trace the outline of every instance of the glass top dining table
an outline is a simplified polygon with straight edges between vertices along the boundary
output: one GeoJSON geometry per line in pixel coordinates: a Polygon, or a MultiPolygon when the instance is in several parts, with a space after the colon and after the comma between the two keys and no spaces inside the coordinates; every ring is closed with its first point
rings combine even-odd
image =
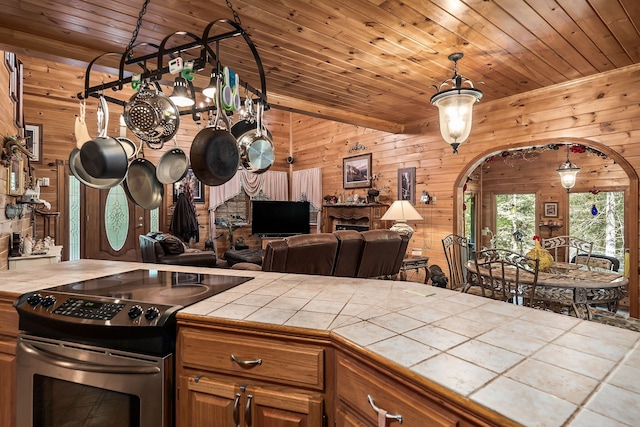
{"type": "MultiPolygon", "coordinates": [[[[606,306],[609,311],[617,312],[619,301],[627,295],[628,279],[618,272],[577,264],[555,262],[548,271],[538,273],[535,294],[535,299],[558,304],[572,306],[576,316],[591,319],[591,314],[589,307],[595,305],[606,306]]],[[[472,260],[467,262],[466,266],[471,276],[477,274],[475,262],[472,260]]],[[[527,281],[526,276],[519,281],[526,285],[527,281]]]]}

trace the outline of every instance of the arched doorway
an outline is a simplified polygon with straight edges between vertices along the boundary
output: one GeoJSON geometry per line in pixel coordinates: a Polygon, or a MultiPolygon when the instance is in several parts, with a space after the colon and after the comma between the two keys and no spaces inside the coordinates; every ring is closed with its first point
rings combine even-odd
{"type": "MultiPolygon", "coordinates": [[[[453,215],[454,223],[454,232],[464,235],[464,194],[463,190],[469,176],[488,158],[495,156],[499,157],[505,151],[530,147],[547,146],[553,144],[576,144],[590,148],[605,155],[615,163],[617,167],[621,168],[628,178],[629,185],[625,192],[625,212],[624,216],[625,228],[625,244],[630,250],[629,272],[631,272],[629,280],[629,305],[630,315],[634,317],[640,317],[640,308],[638,282],[638,270],[639,230],[638,226],[639,214],[638,187],[639,181],[637,172],[618,152],[600,143],[580,138],[567,138],[557,139],[536,141],[534,145],[530,142],[513,143],[498,145],[493,149],[484,151],[471,160],[458,176],[454,185],[453,215]]],[[[560,162],[549,166],[555,170],[560,162]]],[[[584,177],[587,172],[581,172],[584,177]]]]}

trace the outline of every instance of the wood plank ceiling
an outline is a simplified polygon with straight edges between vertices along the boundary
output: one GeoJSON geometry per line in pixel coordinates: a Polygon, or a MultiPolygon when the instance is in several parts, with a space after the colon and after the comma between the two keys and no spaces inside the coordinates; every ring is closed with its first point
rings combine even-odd
{"type": "MultiPolygon", "coordinates": [[[[636,0],[260,0],[229,0],[258,51],[264,67],[270,106],[397,133],[415,131],[428,109],[435,109],[428,101],[435,91],[431,86],[451,77],[453,64],[447,58],[450,53],[462,51],[465,55],[458,65],[459,73],[480,84],[486,102],[626,66],[640,62],[640,2],[636,0]]],[[[89,61],[106,52],[125,52],[145,0],[0,0],[0,48],[37,57],[85,66],[89,61]]],[[[224,0],[149,0],[136,43],[160,43],[165,37],[178,31],[186,31],[201,36],[208,23],[223,18],[233,20],[234,16],[224,0]]],[[[220,59],[253,85],[259,87],[258,70],[246,43],[239,37],[220,42],[220,59]]],[[[190,38],[173,35],[167,45],[181,45],[190,38]]],[[[204,69],[196,81],[196,86],[205,86],[209,79],[204,69]]],[[[217,24],[211,34],[218,34],[230,29],[217,24]]],[[[133,50],[137,55],[144,47],[133,50]]]]}

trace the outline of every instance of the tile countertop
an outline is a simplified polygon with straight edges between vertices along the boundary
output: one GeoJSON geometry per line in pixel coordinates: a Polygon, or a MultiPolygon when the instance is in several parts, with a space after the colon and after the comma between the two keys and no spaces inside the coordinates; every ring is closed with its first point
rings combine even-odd
{"type": "MultiPolygon", "coordinates": [[[[640,417],[640,334],[622,329],[412,282],[373,280],[172,266],[157,266],[165,270],[248,276],[256,279],[183,309],[183,313],[331,331],[416,373],[526,426],[560,426],[581,427],[638,426],[640,417]]],[[[20,273],[9,271],[0,272],[0,291],[17,294],[71,282],[151,266],[143,264],[108,261],[82,260],[51,265],[44,269],[20,273]]]]}

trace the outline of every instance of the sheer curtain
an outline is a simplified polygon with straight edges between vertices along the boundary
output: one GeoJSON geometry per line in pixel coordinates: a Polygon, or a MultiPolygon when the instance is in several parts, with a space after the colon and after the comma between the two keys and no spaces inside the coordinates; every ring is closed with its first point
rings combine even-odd
{"type": "Polygon", "coordinates": [[[300,200],[303,193],[306,194],[306,197],[317,210],[317,231],[321,232],[322,226],[321,222],[322,214],[322,176],[320,167],[298,171],[294,171],[292,175],[292,200],[300,200]]]}
{"type": "Polygon", "coordinates": [[[209,187],[209,238],[214,241],[214,247],[217,255],[217,247],[215,239],[215,209],[223,203],[239,194],[243,188],[247,195],[252,196],[257,195],[261,191],[272,200],[288,200],[288,176],[286,172],[267,171],[261,174],[256,174],[243,169],[238,171],[234,177],[222,185],[209,187]]]}

